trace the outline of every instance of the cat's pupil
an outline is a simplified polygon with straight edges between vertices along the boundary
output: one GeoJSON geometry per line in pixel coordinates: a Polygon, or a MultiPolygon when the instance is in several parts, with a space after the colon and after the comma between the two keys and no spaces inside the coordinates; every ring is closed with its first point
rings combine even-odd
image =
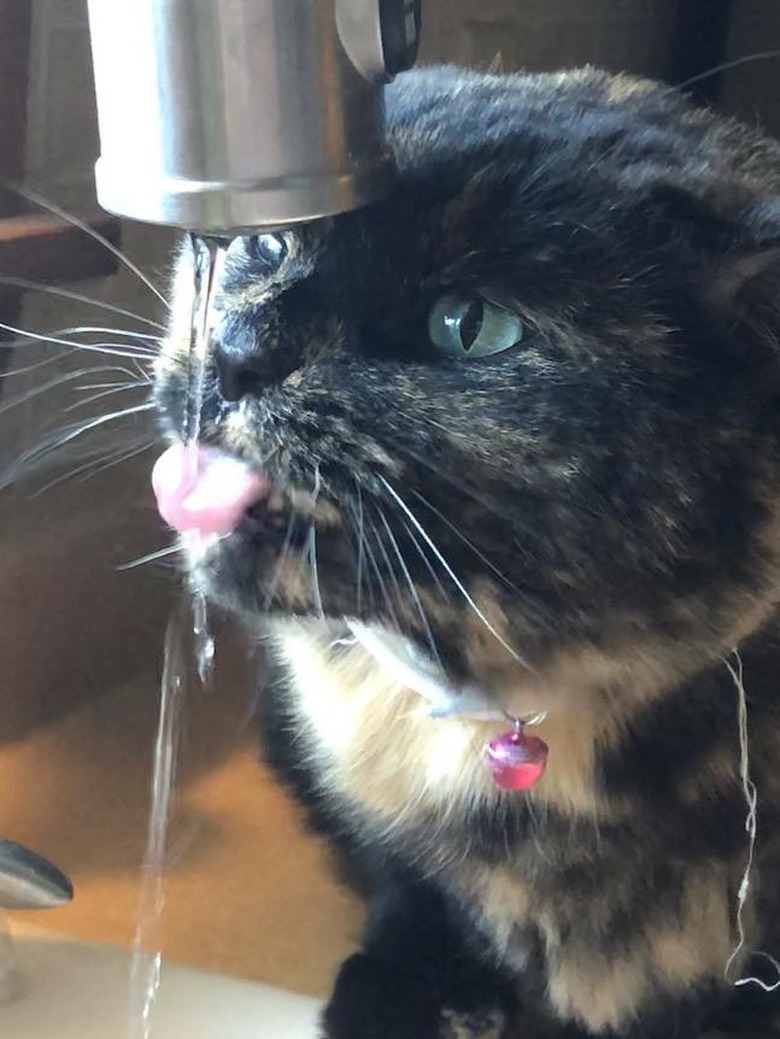
{"type": "Polygon", "coordinates": [[[479,300],[474,300],[469,305],[459,322],[459,334],[464,350],[468,350],[471,348],[478,337],[482,328],[484,316],[484,310],[483,303],[479,300]]]}

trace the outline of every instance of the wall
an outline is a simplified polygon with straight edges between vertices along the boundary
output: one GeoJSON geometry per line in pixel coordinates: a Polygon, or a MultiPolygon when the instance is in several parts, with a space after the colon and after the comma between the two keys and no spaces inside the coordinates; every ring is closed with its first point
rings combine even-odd
{"type": "Polygon", "coordinates": [[[780,136],[780,92],[777,87],[780,76],[780,4],[775,0],[740,0],[733,5],[726,60],[738,63],[724,74],[720,100],[723,106],[746,121],[758,123],[775,136],[780,136]],[[763,55],[757,60],[751,60],[751,55],[763,55]]]}
{"type": "Polygon", "coordinates": [[[527,0],[451,0],[432,2],[424,0],[424,34],[421,60],[447,60],[487,68],[497,59],[503,69],[541,70],[588,63],[616,71],[629,70],[642,74],[663,77],[671,72],[674,55],[674,36],[678,14],[678,0],[527,0]]]}

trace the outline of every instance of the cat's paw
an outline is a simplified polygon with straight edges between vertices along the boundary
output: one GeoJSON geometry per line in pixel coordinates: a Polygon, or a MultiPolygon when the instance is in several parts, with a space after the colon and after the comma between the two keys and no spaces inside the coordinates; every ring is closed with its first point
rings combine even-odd
{"type": "Polygon", "coordinates": [[[443,1039],[446,1034],[440,1031],[441,1010],[434,993],[424,986],[393,972],[377,959],[365,954],[355,954],[342,965],[337,977],[332,997],[325,1010],[323,1021],[325,1039],[443,1039]]]}
{"type": "Polygon", "coordinates": [[[333,994],[323,1016],[324,1039],[502,1039],[506,1022],[504,1014],[498,1009],[464,1013],[442,1007],[430,986],[395,972],[373,957],[357,953],[344,963],[337,978],[333,994]]]}
{"type": "Polygon", "coordinates": [[[439,1039],[500,1039],[504,1036],[507,1023],[505,1014],[496,1008],[475,1013],[463,1014],[450,1010],[445,1010],[442,1015],[440,1024],[439,1039]]]}

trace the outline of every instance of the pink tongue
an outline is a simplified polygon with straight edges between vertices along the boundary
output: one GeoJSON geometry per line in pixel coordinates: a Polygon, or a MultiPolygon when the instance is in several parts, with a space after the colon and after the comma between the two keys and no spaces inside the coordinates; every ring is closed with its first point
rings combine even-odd
{"type": "Polygon", "coordinates": [[[167,450],[156,462],[152,475],[152,483],[160,515],[171,526],[181,532],[194,531],[201,535],[226,534],[234,530],[248,507],[265,496],[270,488],[269,482],[249,469],[243,462],[212,449],[200,446],[175,445],[167,450]]]}

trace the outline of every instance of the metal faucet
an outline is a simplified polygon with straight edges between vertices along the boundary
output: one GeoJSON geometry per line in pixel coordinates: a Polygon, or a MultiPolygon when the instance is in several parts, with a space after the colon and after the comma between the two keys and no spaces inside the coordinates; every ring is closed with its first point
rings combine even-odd
{"type": "Polygon", "coordinates": [[[32,909],[51,908],[72,900],[73,890],[70,880],[47,860],[19,844],[6,839],[0,839],[0,909],[32,909]]]}
{"type": "Polygon", "coordinates": [[[96,167],[98,201],[116,215],[180,227],[208,235],[287,225],[353,209],[381,196],[391,182],[392,166],[384,140],[383,86],[398,72],[414,64],[418,46],[422,0],[88,0],[102,153],[96,167]]]}
{"type": "Polygon", "coordinates": [[[4,909],[36,909],[49,908],[69,902],[73,896],[73,889],[69,879],[48,861],[30,850],[10,840],[0,838],[0,1007],[16,998],[19,994],[22,982],[16,957],[14,943],[5,922],[4,909]]]}

